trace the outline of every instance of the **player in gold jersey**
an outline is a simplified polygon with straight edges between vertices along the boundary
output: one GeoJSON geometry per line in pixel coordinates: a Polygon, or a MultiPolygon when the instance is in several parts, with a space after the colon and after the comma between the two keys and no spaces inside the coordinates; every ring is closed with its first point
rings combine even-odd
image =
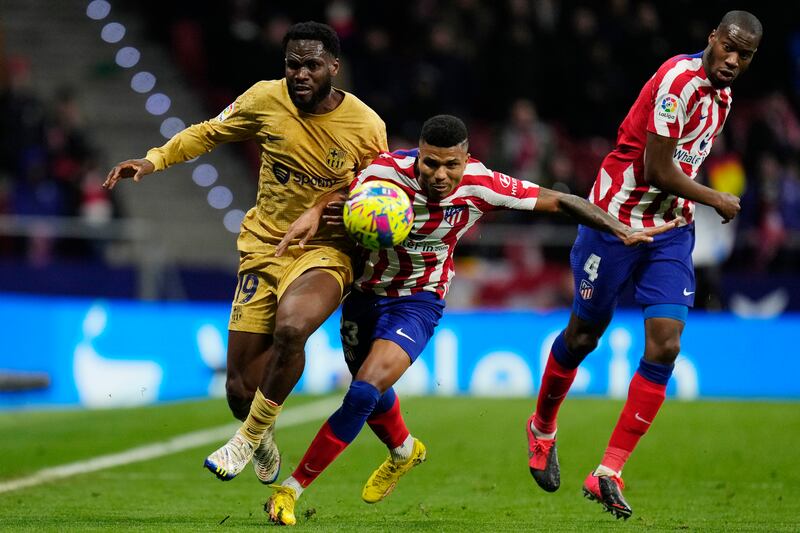
{"type": "Polygon", "coordinates": [[[256,205],[244,217],[238,242],[240,256],[239,277],[229,324],[226,390],[229,405],[234,415],[244,423],[229,442],[205,459],[205,466],[221,480],[233,479],[252,458],[257,475],[264,484],[274,482],[280,469],[280,457],[272,436],[273,425],[287,396],[300,378],[305,364],[304,347],[308,338],[336,308],[353,278],[347,237],[335,227],[315,226],[328,202],[342,199],[355,174],[367,166],[381,151],[388,150],[385,125],[375,112],[353,95],[331,86],[339,70],[339,39],[331,27],[314,21],[292,25],[283,40],[285,56],[285,79],[258,82],[213,119],[186,128],[161,147],[149,150],[144,158],[121,162],[111,170],[103,186],[110,189],[123,177],[139,181],[143,176],[206,153],[223,143],[253,139],[260,143],[262,156],[256,205]],[[279,249],[284,234],[308,227],[311,220],[313,228],[279,249]]]}

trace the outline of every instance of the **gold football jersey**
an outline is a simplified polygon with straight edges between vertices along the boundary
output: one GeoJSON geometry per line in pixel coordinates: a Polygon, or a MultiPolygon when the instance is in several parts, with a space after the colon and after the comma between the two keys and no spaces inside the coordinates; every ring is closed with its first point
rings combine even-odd
{"type": "MultiPolygon", "coordinates": [[[[385,124],[374,111],[352,94],[342,91],[344,99],[334,111],[319,115],[304,113],[295,107],[288,94],[286,79],[258,82],[239,97],[215,118],[186,128],[160,147],[149,150],[146,157],[159,170],[210,151],[221,143],[255,139],[261,147],[261,164],[256,205],[245,215],[238,245],[241,252],[268,252],[280,241],[290,224],[328,192],[348,186],[357,173],[364,168],[382,151],[388,150],[385,124]]],[[[343,244],[346,240],[342,231],[323,226],[309,244],[343,244]]]]}

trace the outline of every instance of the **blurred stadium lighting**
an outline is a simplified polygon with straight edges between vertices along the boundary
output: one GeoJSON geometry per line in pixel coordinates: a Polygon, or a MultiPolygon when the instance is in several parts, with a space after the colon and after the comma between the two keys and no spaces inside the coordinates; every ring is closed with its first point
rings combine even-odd
{"type": "Polygon", "coordinates": [[[175,134],[182,130],[186,127],[184,122],[180,118],[174,117],[169,117],[163,121],[160,128],[160,132],[164,137],[168,139],[172,138],[175,134]]]}
{"type": "Polygon", "coordinates": [[[151,114],[156,116],[161,115],[167,112],[171,105],[171,101],[169,97],[162,93],[156,93],[148,97],[145,106],[146,110],[151,114]]]}
{"type": "Polygon", "coordinates": [[[146,93],[154,88],[156,81],[156,77],[149,72],[143,71],[137,73],[132,77],[131,84],[131,88],[138,93],[146,93]]]}
{"type": "Polygon", "coordinates": [[[124,47],[119,50],[116,55],[116,63],[123,68],[129,68],[134,66],[140,61],[140,53],[138,49],[128,46],[129,47],[124,47]]]}
{"type": "Polygon", "coordinates": [[[104,26],[101,32],[101,37],[105,42],[112,43],[116,43],[120,41],[124,38],[126,32],[126,28],[121,24],[116,22],[112,22],[104,26]]]}
{"type": "Polygon", "coordinates": [[[111,5],[105,0],[94,0],[88,4],[87,8],[86,13],[88,17],[94,20],[101,20],[108,16],[111,9],[111,5]]]}
{"type": "Polygon", "coordinates": [[[215,186],[208,192],[208,203],[213,207],[219,209],[227,208],[232,203],[233,197],[232,192],[226,186],[215,186]]]}
{"type": "Polygon", "coordinates": [[[245,215],[244,211],[238,209],[234,209],[227,212],[224,217],[223,222],[226,229],[232,233],[239,233],[240,229],[241,223],[245,215]]]}
{"type": "Polygon", "coordinates": [[[206,187],[215,183],[218,178],[218,171],[213,165],[204,163],[197,166],[192,173],[192,178],[195,183],[200,186],[206,187]]]}

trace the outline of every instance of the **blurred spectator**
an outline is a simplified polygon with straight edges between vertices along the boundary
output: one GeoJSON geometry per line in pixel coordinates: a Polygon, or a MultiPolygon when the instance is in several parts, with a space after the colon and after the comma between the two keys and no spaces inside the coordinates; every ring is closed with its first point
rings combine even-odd
{"type": "Polygon", "coordinates": [[[552,184],[543,181],[544,168],[552,157],[554,148],[554,141],[551,129],[548,125],[540,120],[535,106],[529,99],[517,99],[511,106],[509,121],[499,133],[495,158],[498,168],[502,168],[507,173],[520,179],[524,179],[548,187],[552,184]]]}
{"type": "Polygon", "coordinates": [[[41,149],[44,143],[45,119],[46,114],[44,105],[32,86],[31,75],[31,68],[28,58],[16,56],[8,58],[8,85],[0,88],[0,150],[0,169],[13,174],[20,172],[29,152],[41,149]]]}

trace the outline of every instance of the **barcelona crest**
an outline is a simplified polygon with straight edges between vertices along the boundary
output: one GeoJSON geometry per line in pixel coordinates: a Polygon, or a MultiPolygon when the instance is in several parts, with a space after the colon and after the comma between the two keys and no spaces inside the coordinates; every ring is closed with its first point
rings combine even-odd
{"type": "Polygon", "coordinates": [[[333,147],[329,149],[326,161],[327,166],[328,166],[334,170],[339,170],[345,165],[347,156],[348,155],[346,151],[339,148],[333,147]]]}

